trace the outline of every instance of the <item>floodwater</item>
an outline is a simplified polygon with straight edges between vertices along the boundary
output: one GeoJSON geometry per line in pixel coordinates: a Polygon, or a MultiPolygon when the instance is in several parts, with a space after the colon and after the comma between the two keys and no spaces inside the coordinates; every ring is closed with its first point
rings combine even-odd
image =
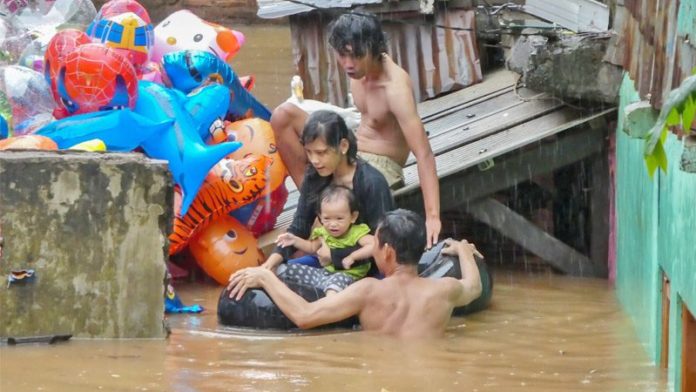
{"type": "Polygon", "coordinates": [[[246,42],[238,54],[232,61],[232,65],[235,71],[239,76],[254,75],[257,80],[251,93],[271,110],[290,97],[290,87],[291,77],[296,73],[292,58],[291,39],[289,25],[235,25],[234,28],[245,34],[246,42]]]}
{"type": "Polygon", "coordinates": [[[430,341],[401,341],[364,332],[338,331],[299,334],[262,332],[225,328],[217,325],[215,308],[220,288],[198,284],[179,286],[179,293],[186,304],[200,303],[208,309],[200,315],[176,315],[168,317],[173,332],[167,341],[94,341],[76,340],[52,346],[41,345],[0,347],[0,391],[284,391],[331,391],[335,390],[382,391],[667,391],[662,370],[652,365],[638,342],[629,319],[620,309],[613,291],[604,280],[570,278],[551,275],[540,276],[497,271],[493,302],[489,309],[466,318],[453,318],[444,338],[430,341]]]}
{"type": "MultiPolygon", "coordinates": [[[[187,306],[198,302],[208,309],[200,315],[176,315],[168,317],[173,332],[167,340],[131,340],[127,341],[75,340],[53,346],[39,345],[0,347],[0,392],[47,391],[330,391],[338,390],[378,391],[666,391],[663,372],[652,365],[637,339],[629,319],[620,309],[612,289],[603,280],[577,279],[546,274],[541,276],[497,271],[492,307],[478,314],[453,320],[444,338],[430,341],[400,341],[363,332],[341,331],[299,334],[246,331],[218,327],[216,317],[216,304],[220,288],[198,284],[179,286],[178,291],[187,306]]],[[[292,70],[290,36],[287,26],[235,26],[247,35],[247,43],[233,63],[238,75],[253,73],[258,79],[253,93],[271,109],[287,98],[292,70]]]]}

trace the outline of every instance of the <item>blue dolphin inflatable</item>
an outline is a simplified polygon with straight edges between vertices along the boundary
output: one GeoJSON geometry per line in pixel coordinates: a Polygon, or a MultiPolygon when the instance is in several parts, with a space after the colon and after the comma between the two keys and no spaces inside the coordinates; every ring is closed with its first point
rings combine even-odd
{"type": "Polygon", "coordinates": [[[1,115],[0,116],[0,140],[4,139],[9,137],[9,127],[7,122],[5,118],[1,115]]]}
{"type": "Polygon", "coordinates": [[[235,119],[246,118],[250,115],[270,122],[271,112],[250,93],[243,87],[236,74],[228,64],[218,57],[211,53],[202,51],[186,50],[165,54],[162,59],[162,65],[168,79],[173,87],[187,94],[205,84],[211,81],[215,81],[227,87],[231,96],[229,107],[227,113],[235,119]]]}
{"type": "Polygon", "coordinates": [[[59,149],[67,149],[79,143],[94,139],[99,139],[103,141],[109,151],[119,151],[126,152],[137,148],[144,140],[149,138],[153,135],[162,133],[175,123],[171,118],[158,122],[134,112],[130,109],[122,109],[87,113],[71,116],[48,124],[38,130],[36,134],[48,137],[55,141],[59,149]]]}

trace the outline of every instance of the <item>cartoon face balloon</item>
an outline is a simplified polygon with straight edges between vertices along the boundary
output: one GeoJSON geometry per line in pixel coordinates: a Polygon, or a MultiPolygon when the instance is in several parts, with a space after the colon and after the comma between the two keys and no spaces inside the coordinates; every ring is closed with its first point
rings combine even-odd
{"type": "Polygon", "coordinates": [[[264,258],[262,253],[258,248],[257,240],[244,226],[233,218],[228,216],[222,216],[214,221],[190,241],[190,249],[193,256],[204,271],[221,285],[225,285],[233,272],[248,267],[254,267],[260,265],[264,258]]]}
{"type": "Polygon", "coordinates": [[[155,45],[152,52],[152,61],[159,62],[164,54],[182,50],[198,50],[210,52],[229,63],[243,45],[245,39],[242,33],[222,26],[204,21],[194,14],[186,10],[180,10],[170,15],[154,28],[155,40],[155,45]]]}
{"type": "Polygon", "coordinates": [[[285,166],[278,152],[273,131],[269,122],[256,118],[252,118],[234,122],[226,125],[223,133],[213,134],[213,139],[218,142],[223,141],[241,141],[243,146],[229,156],[234,159],[240,159],[255,155],[265,155],[271,158],[272,162],[267,173],[268,177],[267,183],[271,191],[277,189],[284,181],[287,175],[285,166]]]}
{"type": "Polygon", "coordinates": [[[79,47],[67,56],[64,65],[59,69],[56,86],[61,105],[72,115],[76,114],[129,107],[134,108],[137,97],[137,88],[138,82],[134,68],[127,60],[112,49],[98,44],[87,44],[79,47]]]}
{"type": "Polygon", "coordinates": [[[105,3],[96,19],[87,29],[87,34],[93,38],[95,42],[99,42],[114,49],[120,54],[127,58],[135,68],[138,74],[142,73],[141,69],[149,60],[151,50],[154,44],[154,32],[149,15],[143,6],[134,0],[112,0],[105,3]]]}

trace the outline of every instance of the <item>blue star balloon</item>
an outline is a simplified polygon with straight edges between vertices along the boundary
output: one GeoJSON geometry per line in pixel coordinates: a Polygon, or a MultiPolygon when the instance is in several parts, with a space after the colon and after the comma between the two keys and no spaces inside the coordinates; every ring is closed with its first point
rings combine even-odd
{"type": "MultiPolygon", "coordinates": [[[[135,111],[157,122],[173,120],[173,124],[160,134],[156,134],[143,141],[141,145],[147,155],[153,158],[167,160],[175,182],[181,186],[183,193],[181,212],[184,216],[196,195],[200,186],[211,167],[227,155],[241,147],[241,142],[230,142],[207,146],[203,141],[198,132],[199,125],[195,122],[194,118],[185,108],[187,97],[180,92],[162,86],[153,82],[139,81],[139,99],[136,104],[135,111]]],[[[219,85],[213,85],[202,88],[209,91],[200,93],[212,96],[218,96],[220,100],[227,95],[223,92],[224,87],[219,85]]],[[[223,117],[224,113],[219,106],[211,105],[208,112],[200,115],[209,118],[223,117]]]]}

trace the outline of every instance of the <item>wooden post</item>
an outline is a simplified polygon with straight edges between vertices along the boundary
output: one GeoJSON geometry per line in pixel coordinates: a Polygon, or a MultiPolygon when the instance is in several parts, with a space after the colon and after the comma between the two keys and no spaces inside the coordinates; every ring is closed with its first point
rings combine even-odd
{"type": "Polygon", "coordinates": [[[549,264],[568,274],[578,276],[600,276],[606,272],[598,268],[585,256],[541,229],[525,218],[493,198],[485,198],[470,203],[466,208],[467,212],[478,220],[495,229],[524,248],[542,258],[549,264]]]}
{"type": "Polygon", "coordinates": [[[591,162],[591,169],[590,212],[590,259],[598,268],[608,270],[609,228],[609,171],[607,150],[603,149],[599,154],[595,155],[591,162]]]}

